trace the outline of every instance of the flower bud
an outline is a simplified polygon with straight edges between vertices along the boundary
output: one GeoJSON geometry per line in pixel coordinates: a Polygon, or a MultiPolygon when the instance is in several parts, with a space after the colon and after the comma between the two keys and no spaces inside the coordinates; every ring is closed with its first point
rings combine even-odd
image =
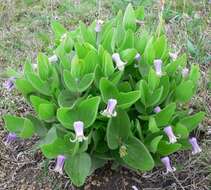
{"type": "Polygon", "coordinates": [[[15,133],[9,133],[7,136],[7,137],[5,141],[4,143],[7,147],[9,145],[17,139],[17,137],[15,133]]]}
{"type": "Polygon", "coordinates": [[[84,123],[81,121],[76,121],[76,123],[75,121],[73,125],[74,127],[75,135],[75,139],[73,140],[70,139],[71,142],[82,142],[83,140],[87,140],[88,138],[84,136],[84,123]]]}
{"type": "Polygon", "coordinates": [[[186,78],[187,77],[189,73],[189,69],[188,68],[184,68],[183,70],[182,68],[182,74],[183,78],[186,78]]]}
{"type": "Polygon", "coordinates": [[[158,106],[154,108],[154,112],[157,113],[159,113],[161,110],[162,109],[158,106]]]}
{"type": "Polygon", "coordinates": [[[194,137],[193,137],[189,139],[189,142],[192,146],[192,154],[194,155],[201,152],[202,151],[197,142],[197,139],[194,137]]]}
{"type": "Polygon", "coordinates": [[[10,91],[15,87],[14,80],[15,82],[15,77],[10,77],[9,79],[4,82],[3,86],[6,90],[10,91]]]}
{"type": "Polygon", "coordinates": [[[65,160],[65,156],[61,155],[58,155],[56,161],[56,165],[54,171],[59,173],[62,174],[63,174],[63,168],[65,160]]]}
{"type": "Polygon", "coordinates": [[[164,128],[164,132],[165,132],[169,139],[169,143],[172,144],[177,142],[177,139],[173,132],[172,127],[170,126],[168,126],[164,128]]]}
{"type": "Polygon", "coordinates": [[[176,171],[176,168],[171,166],[170,160],[168,156],[161,158],[161,161],[164,165],[166,169],[166,172],[163,174],[169,174],[167,173],[172,172],[176,171]]]}
{"type": "Polygon", "coordinates": [[[103,116],[110,117],[108,118],[114,117],[118,114],[117,113],[115,110],[117,104],[117,100],[115,99],[109,99],[107,105],[106,109],[101,113],[103,116]]]}
{"type": "Polygon", "coordinates": [[[59,60],[58,59],[57,55],[54,55],[50,57],[49,56],[48,61],[51,63],[55,63],[59,60]]]}
{"type": "Polygon", "coordinates": [[[122,61],[120,58],[120,55],[118,53],[114,53],[112,56],[113,61],[115,62],[118,69],[118,70],[123,71],[125,67],[125,66],[127,63],[122,61]]]}
{"type": "Polygon", "coordinates": [[[154,65],[156,73],[158,76],[162,76],[162,60],[158,59],[154,60],[154,65]]]}

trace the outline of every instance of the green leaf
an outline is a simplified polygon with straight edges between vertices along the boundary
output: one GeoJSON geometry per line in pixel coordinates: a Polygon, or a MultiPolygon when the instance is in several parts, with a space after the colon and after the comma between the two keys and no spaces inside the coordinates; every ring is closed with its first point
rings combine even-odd
{"type": "Polygon", "coordinates": [[[59,108],[57,111],[57,117],[60,122],[67,128],[73,129],[73,123],[76,121],[80,121],[84,122],[84,127],[86,128],[91,126],[94,122],[96,118],[99,104],[100,102],[100,97],[94,97],[87,99],[80,102],[80,104],[75,106],[72,108],[59,108]]]}
{"type": "Polygon", "coordinates": [[[158,146],[157,152],[163,156],[167,156],[171,154],[180,150],[181,146],[182,145],[178,143],[170,144],[169,143],[169,142],[162,140],[161,140],[158,146]]]}
{"type": "Polygon", "coordinates": [[[58,98],[58,103],[60,107],[68,107],[72,108],[74,105],[78,97],[77,98],[77,94],[72,93],[68,90],[62,90],[59,95],[58,98]]]}
{"type": "Polygon", "coordinates": [[[149,123],[148,127],[149,131],[153,132],[151,133],[155,133],[161,130],[158,128],[155,120],[154,117],[150,117],[149,119],[149,123]]]}
{"type": "Polygon", "coordinates": [[[122,158],[126,164],[133,168],[137,169],[141,171],[147,171],[151,170],[154,166],[154,161],[152,157],[147,149],[141,141],[134,137],[130,137],[123,143],[125,143],[127,154],[122,158]]]}
{"type": "Polygon", "coordinates": [[[144,20],[144,6],[139,6],[135,11],[136,18],[140,20],[144,20]]]}
{"type": "Polygon", "coordinates": [[[30,98],[30,100],[34,109],[35,109],[36,113],[39,113],[39,106],[42,104],[46,104],[51,103],[47,100],[39,97],[40,96],[31,95],[30,98]]]}
{"type": "Polygon", "coordinates": [[[103,61],[102,65],[103,69],[102,67],[104,73],[106,77],[108,77],[113,74],[114,70],[114,68],[112,58],[110,54],[106,51],[104,51],[103,57],[103,61]]]}
{"type": "Polygon", "coordinates": [[[39,93],[49,96],[51,95],[49,83],[47,82],[45,82],[42,80],[36,75],[32,73],[28,73],[27,76],[27,78],[31,84],[33,88],[37,90],[39,93]]]}
{"type": "Polygon", "coordinates": [[[175,91],[175,96],[176,100],[183,102],[187,102],[188,101],[192,98],[193,94],[193,88],[194,86],[192,81],[188,80],[189,81],[184,81],[178,86],[177,87],[175,91]]]}
{"type": "Polygon", "coordinates": [[[194,91],[196,91],[196,88],[200,78],[200,70],[199,65],[191,65],[191,68],[189,76],[189,80],[191,80],[193,82],[194,86],[194,91]]]}
{"type": "Polygon", "coordinates": [[[64,70],[64,80],[65,84],[71,92],[82,92],[86,90],[92,83],[94,79],[94,74],[92,73],[86,74],[80,79],[73,77],[70,71],[66,70],[64,70]]]}
{"type": "Polygon", "coordinates": [[[155,115],[155,120],[158,127],[164,126],[169,124],[170,119],[171,121],[172,116],[174,113],[176,108],[176,104],[174,103],[170,103],[172,104],[167,105],[165,108],[155,115]]]}
{"type": "Polygon", "coordinates": [[[104,48],[105,49],[110,53],[112,53],[114,50],[115,41],[114,43],[115,38],[114,34],[114,30],[112,27],[109,32],[105,34],[107,35],[103,38],[102,45],[104,48]]]}
{"type": "Polygon", "coordinates": [[[129,48],[131,49],[126,49],[124,50],[120,53],[121,57],[124,62],[128,62],[126,63],[129,64],[133,62],[135,57],[137,53],[137,50],[134,48],[129,48]]]}
{"type": "MultiPolygon", "coordinates": [[[[74,146],[70,142],[68,138],[68,140],[64,140],[64,139],[58,136],[56,127],[54,125],[48,132],[44,139],[45,140],[42,140],[40,144],[40,149],[41,147],[42,152],[45,156],[46,157],[50,159],[57,157],[58,155],[62,155],[67,154],[73,151],[74,146]]],[[[58,127],[63,127],[60,125],[58,125],[58,127]]]]}
{"type": "Polygon", "coordinates": [[[71,157],[65,161],[65,167],[64,167],[66,172],[72,181],[74,185],[78,186],[78,187],[83,185],[85,182],[86,178],[89,174],[91,169],[91,164],[92,166],[90,155],[86,153],[81,153],[71,157]]]}
{"type": "Polygon", "coordinates": [[[44,81],[48,79],[50,73],[49,68],[48,57],[42,53],[39,53],[37,58],[38,66],[39,77],[43,80],[44,80],[44,81]]]}
{"type": "Polygon", "coordinates": [[[45,104],[41,104],[39,105],[39,109],[38,114],[39,112],[39,117],[41,120],[50,121],[54,120],[55,119],[56,111],[56,106],[54,104],[50,103],[43,103],[45,104]]]}
{"type": "Polygon", "coordinates": [[[185,128],[187,127],[181,124],[182,123],[177,123],[175,127],[174,126],[174,131],[175,135],[182,139],[188,139],[189,135],[189,132],[187,128],[185,128]]]}
{"type": "Polygon", "coordinates": [[[144,31],[144,33],[143,31],[140,35],[136,35],[135,38],[135,47],[139,53],[143,54],[148,41],[149,41],[149,35],[148,33],[144,31]]]}
{"type": "Polygon", "coordinates": [[[158,146],[160,142],[163,137],[163,135],[159,135],[161,136],[158,136],[153,139],[152,140],[150,143],[149,148],[151,152],[156,153],[158,148],[158,146]]]}
{"type": "Polygon", "coordinates": [[[203,112],[199,112],[191,116],[186,117],[181,120],[180,119],[180,123],[186,127],[187,127],[188,131],[190,132],[194,130],[203,119],[205,115],[205,113],[203,112]]]}
{"type": "Polygon", "coordinates": [[[124,93],[125,92],[119,93],[117,100],[118,104],[117,102],[118,107],[122,108],[123,109],[129,108],[129,107],[137,101],[138,101],[138,100],[140,97],[140,91],[130,91],[132,92],[128,92],[124,93]]]}
{"type": "Polygon", "coordinates": [[[74,44],[74,42],[71,37],[69,33],[67,33],[66,39],[65,37],[63,44],[64,42],[64,50],[67,52],[65,53],[70,53],[73,48],[74,44]]]}
{"type": "Polygon", "coordinates": [[[35,130],[33,124],[30,120],[26,118],[22,118],[10,115],[5,115],[4,118],[5,124],[5,128],[6,128],[11,132],[16,133],[19,137],[24,138],[28,138],[32,136],[34,134],[35,130]]]}
{"type": "Polygon", "coordinates": [[[176,59],[176,60],[171,63],[169,63],[166,67],[166,72],[171,75],[175,73],[179,67],[183,67],[185,66],[187,62],[187,58],[186,54],[182,54],[181,56],[176,59]]]}
{"type": "Polygon", "coordinates": [[[25,96],[32,93],[36,91],[32,86],[31,83],[30,83],[25,79],[16,79],[15,84],[17,89],[25,96]]]}
{"type": "Polygon", "coordinates": [[[125,13],[123,19],[123,25],[126,30],[129,30],[130,29],[134,31],[136,30],[136,16],[133,8],[131,4],[128,4],[127,9],[126,7],[125,13]]]}
{"type": "Polygon", "coordinates": [[[59,22],[55,21],[54,20],[51,24],[51,27],[55,35],[57,40],[59,40],[64,33],[66,32],[66,30],[59,22]]]}
{"type": "Polygon", "coordinates": [[[154,91],[154,90],[159,84],[160,78],[157,76],[155,71],[151,68],[149,72],[148,79],[148,85],[150,90],[153,91],[154,91]]]}
{"type": "Polygon", "coordinates": [[[106,133],[106,135],[108,146],[111,149],[117,149],[123,140],[127,139],[129,135],[130,130],[130,126],[131,126],[129,118],[126,112],[120,109],[118,109],[117,112],[117,116],[110,119],[108,125],[106,133]]]}
{"type": "Polygon", "coordinates": [[[156,41],[154,42],[155,58],[157,59],[161,59],[166,56],[164,55],[166,51],[167,47],[168,49],[167,44],[167,39],[165,35],[163,35],[156,39],[156,41]]]}
{"type": "Polygon", "coordinates": [[[143,58],[145,64],[147,64],[152,65],[155,58],[155,51],[153,45],[153,38],[151,38],[148,42],[144,51],[143,58]]]}
{"type": "Polygon", "coordinates": [[[118,90],[117,89],[112,83],[112,82],[106,79],[107,78],[102,78],[100,81],[100,86],[99,88],[104,102],[107,103],[108,99],[114,98],[118,99],[117,98],[119,94],[118,90]]]}
{"type": "Polygon", "coordinates": [[[95,41],[95,38],[94,33],[92,33],[86,25],[82,22],[80,22],[80,30],[84,41],[89,43],[93,45],[94,47],[96,43],[95,41]]]}

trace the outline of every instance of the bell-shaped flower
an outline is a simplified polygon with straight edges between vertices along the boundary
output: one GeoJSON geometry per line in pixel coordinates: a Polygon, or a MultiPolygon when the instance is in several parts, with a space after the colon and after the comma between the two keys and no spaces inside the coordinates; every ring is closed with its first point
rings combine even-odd
{"type": "Polygon", "coordinates": [[[173,132],[172,127],[170,126],[168,126],[164,128],[164,132],[165,132],[169,139],[169,143],[172,144],[177,142],[177,139],[173,132]]]}
{"type": "Polygon", "coordinates": [[[118,53],[114,53],[112,56],[112,58],[116,65],[118,69],[118,70],[123,71],[125,67],[125,66],[127,63],[122,61],[119,54],[118,53]]]}
{"type": "Polygon", "coordinates": [[[6,141],[5,139],[4,143],[7,147],[9,145],[17,139],[17,137],[15,133],[9,133],[7,136],[6,141]]]}
{"type": "Polygon", "coordinates": [[[49,56],[48,61],[51,63],[55,63],[59,60],[58,59],[57,55],[54,55],[50,57],[49,56]]]}
{"type": "Polygon", "coordinates": [[[202,151],[197,142],[197,139],[194,137],[193,137],[189,139],[189,142],[192,146],[192,154],[194,155],[201,152],[202,151]]]}
{"type": "Polygon", "coordinates": [[[161,59],[158,59],[154,60],[154,63],[155,71],[158,76],[162,76],[162,60],[161,59]]]}
{"type": "Polygon", "coordinates": [[[155,114],[156,113],[159,113],[161,110],[162,109],[158,106],[157,105],[154,109],[155,114]]]}
{"type": "Polygon", "coordinates": [[[15,87],[14,80],[15,82],[15,77],[10,77],[9,79],[4,82],[3,87],[9,91],[10,91],[15,87]]]}
{"type": "Polygon", "coordinates": [[[171,53],[170,51],[169,55],[174,62],[176,60],[178,56],[178,52],[174,53],[171,53]]]}
{"type": "Polygon", "coordinates": [[[138,52],[135,57],[135,61],[139,62],[141,60],[141,56],[138,52]]]}
{"type": "Polygon", "coordinates": [[[74,140],[70,139],[71,142],[82,142],[83,140],[87,140],[88,138],[84,136],[84,123],[81,121],[76,121],[76,123],[75,121],[73,125],[74,127],[75,134],[75,138],[74,140]]]}
{"type": "Polygon", "coordinates": [[[183,68],[182,70],[182,74],[183,78],[186,78],[187,77],[189,73],[189,69],[187,68],[183,68]]]}
{"type": "Polygon", "coordinates": [[[66,159],[64,155],[58,155],[56,161],[56,165],[54,169],[54,171],[59,173],[62,174],[63,174],[63,170],[65,159],[66,159]]]}
{"type": "Polygon", "coordinates": [[[101,32],[102,28],[103,21],[102,20],[98,20],[96,21],[95,32],[97,33],[101,32]]]}
{"type": "Polygon", "coordinates": [[[163,174],[169,174],[167,173],[172,172],[176,171],[176,168],[171,166],[170,160],[168,156],[161,158],[161,161],[164,165],[166,169],[166,172],[163,174]]]}
{"type": "Polygon", "coordinates": [[[117,104],[117,100],[115,99],[109,99],[107,105],[106,109],[100,113],[103,114],[101,115],[108,117],[109,118],[114,117],[118,114],[117,113],[115,109],[117,104]]]}
{"type": "Polygon", "coordinates": [[[33,63],[35,64],[32,64],[32,67],[35,71],[38,67],[38,64],[37,63],[33,63]]]}

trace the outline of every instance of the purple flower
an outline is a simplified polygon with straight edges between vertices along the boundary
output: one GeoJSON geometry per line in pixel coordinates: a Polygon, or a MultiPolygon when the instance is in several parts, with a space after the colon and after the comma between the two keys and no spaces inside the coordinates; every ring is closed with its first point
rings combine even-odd
{"type": "Polygon", "coordinates": [[[159,113],[161,110],[162,109],[158,106],[154,108],[154,112],[157,113],[159,113]]]}
{"type": "Polygon", "coordinates": [[[83,140],[87,140],[88,138],[84,136],[84,123],[81,121],[76,121],[76,123],[75,121],[73,125],[74,127],[75,134],[76,136],[74,140],[72,140],[70,139],[71,142],[82,142],[83,140]]]}
{"type": "Polygon", "coordinates": [[[51,63],[55,63],[59,60],[58,59],[57,55],[54,55],[50,57],[49,56],[48,61],[51,63]]]}
{"type": "Polygon", "coordinates": [[[135,57],[135,59],[138,63],[141,59],[141,56],[138,52],[135,57]]]}
{"type": "Polygon", "coordinates": [[[17,137],[15,133],[9,133],[7,136],[7,137],[5,141],[4,143],[7,147],[9,145],[17,139],[17,137]]]}
{"type": "Polygon", "coordinates": [[[189,73],[189,69],[188,68],[184,68],[183,70],[182,68],[182,74],[183,78],[186,78],[187,77],[189,73]]]}
{"type": "Polygon", "coordinates": [[[162,76],[162,60],[158,59],[154,60],[154,65],[156,73],[158,76],[162,76]]]}
{"type": "Polygon", "coordinates": [[[197,142],[197,139],[194,137],[193,137],[189,139],[189,142],[192,146],[192,154],[194,155],[201,152],[202,151],[197,142]]]}
{"type": "Polygon", "coordinates": [[[15,77],[10,77],[9,79],[4,82],[3,87],[9,91],[10,91],[15,87],[14,83],[15,79],[15,77]]]}
{"type": "Polygon", "coordinates": [[[114,53],[112,56],[113,61],[116,63],[117,68],[121,71],[123,71],[125,67],[125,66],[127,63],[122,61],[120,58],[120,55],[118,53],[114,53]]]}
{"type": "Polygon", "coordinates": [[[168,156],[161,158],[161,161],[164,165],[166,169],[166,172],[163,174],[169,174],[167,173],[172,172],[176,171],[176,168],[171,166],[170,160],[168,156]]]}
{"type": "Polygon", "coordinates": [[[98,20],[96,21],[95,32],[97,33],[101,32],[103,21],[102,20],[98,20]]]}
{"type": "Polygon", "coordinates": [[[177,139],[173,132],[172,127],[170,126],[168,126],[164,128],[164,132],[165,132],[169,139],[169,143],[172,144],[177,142],[177,139]]]}
{"type": "Polygon", "coordinates": [[[63,168],[65,160],[65,156],[62,155],[58,155],[56,161],[56,165],[54,169],[54,171],[59,173],[62,174],[63,174],[63,168]]]}
{"type": "Polygon", "coordinates": [[[117,100],[115,99],[109,99],[107,105],[106,109],[102,112],[101,113],[102,115],[108,117],[109,118],[114,117],[118,114],[117,113],[115,110],[117,104],[117,100]]]}

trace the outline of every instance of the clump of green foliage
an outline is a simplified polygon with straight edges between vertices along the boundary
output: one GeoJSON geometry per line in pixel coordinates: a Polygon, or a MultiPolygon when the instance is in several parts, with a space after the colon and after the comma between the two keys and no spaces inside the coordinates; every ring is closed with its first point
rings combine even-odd
{"type": "Polygon", "coordinates": [[[204,116],[203,111],[189,116],[189,110],[184,106],[192,97],[196,91],[198,81],[200,76],[198,65],[192,65],[190,69],[186,68],[187,59],[185,54],[178,56],[170,54],[167,40],[160,24],[156,33],[152,35],[142,30],[138,23],[145,18],[143,7],[138,7],[135,11],[129,3],[124,14],[120,11],[116,17],[103,23],[99,19],[87,27],[84,23],[80,23],[79,27],[72,31],[68,31],[57,21],[51,22],[55,37],[54,55],[49,57],[43,53],[38,54],[37,64],[25,63],[23,73],[18,73],[15,77],[15,85],[34,109],[36,116],[28,114],[25,118],[8,115],[4,116],[5,126],[9,131],[22,138],[28,138],[35,134],[41,137],[38,145],[45,157],[50,159],[57,158],[57,164],[55,170],[62,173],[62,167],[75,185],[80,186],[84,184],[86,177],[96,169],[103,166],[109,159],[115,163],[135,170],[146,171],[152,170],[154,166],[160,163],[160,159],[178,151],[190,148],[189,134],[193,131],[202,120],[204,116]]]}

